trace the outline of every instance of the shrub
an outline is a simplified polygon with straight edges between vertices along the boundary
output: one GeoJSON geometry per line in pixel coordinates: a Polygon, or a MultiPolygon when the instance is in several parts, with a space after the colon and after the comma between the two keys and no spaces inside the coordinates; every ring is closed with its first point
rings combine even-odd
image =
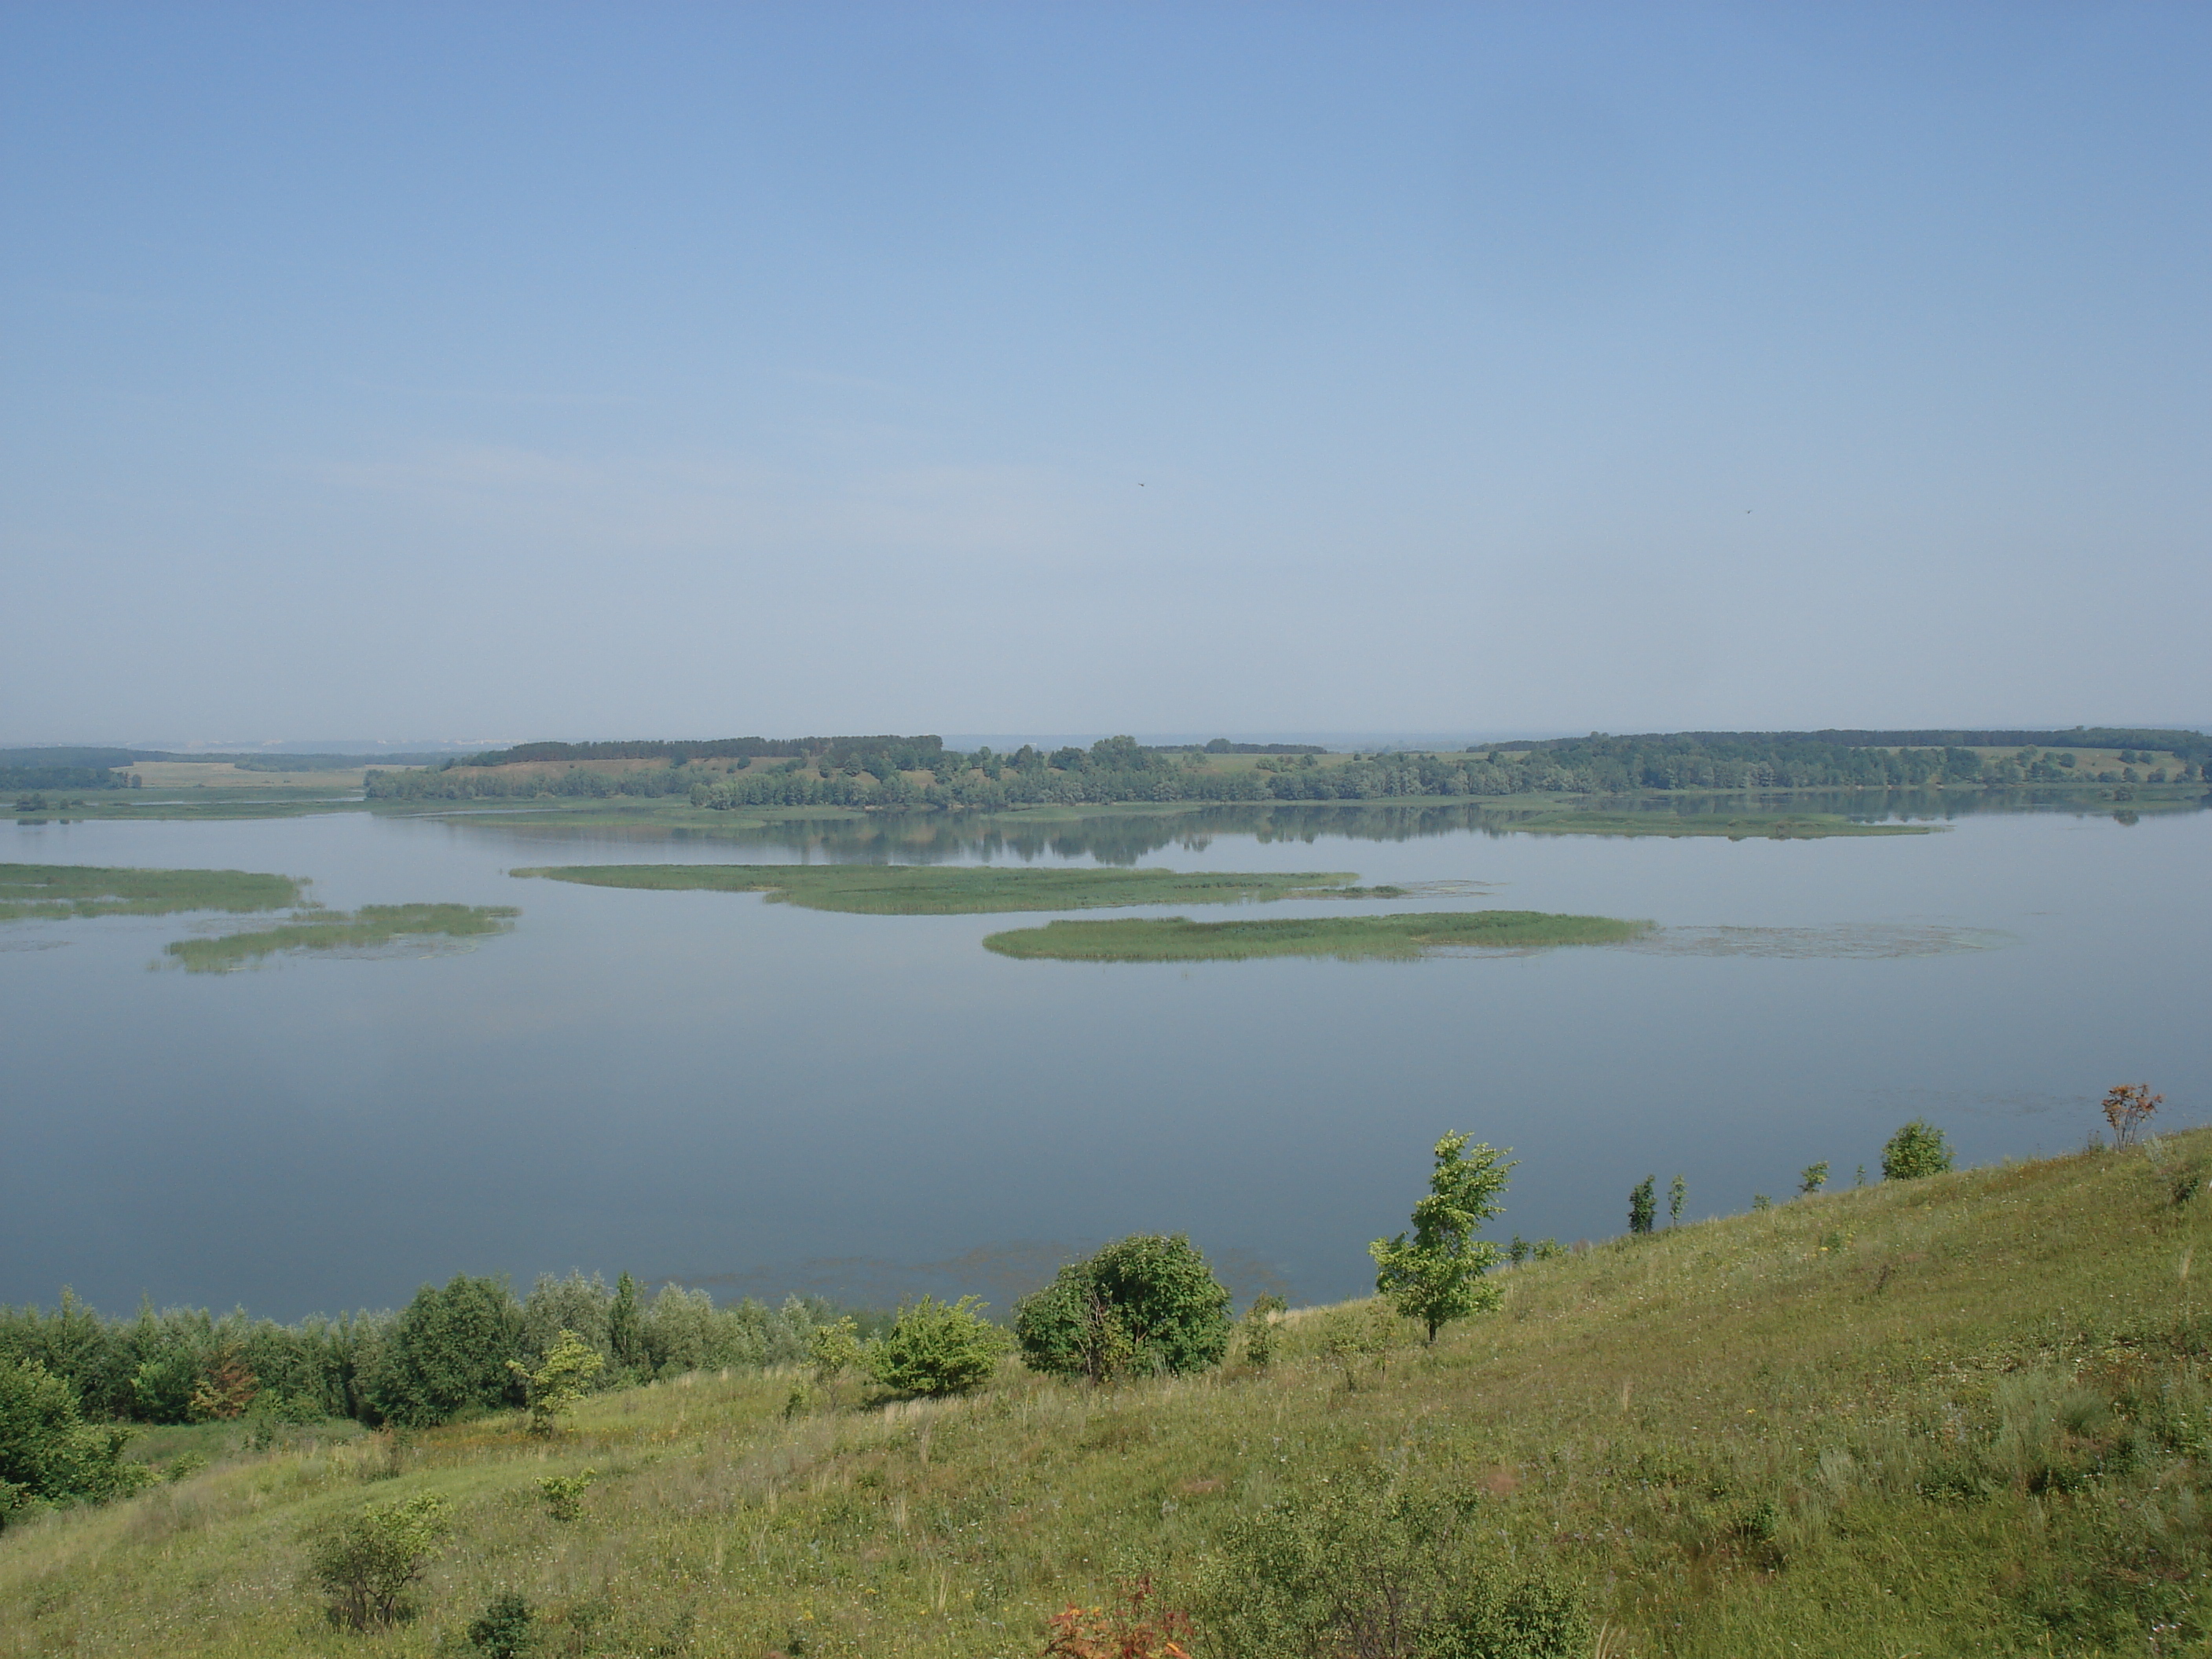
{"type": "Polygon", "coordinates": [[[520,1349],[521,1312],[502,1280],[457,1275],[442,1288],[424,1285],[398,1317],[363,1385],[367,1404],[382,1419],[412,1426],[429,1426],[447,1421],[465,1410],[521,1403],[521,1390],[507,1365],[520,1349]]]}
{"type": "Polygon", "coordinates": [[[1547,1570],[1503,1564],[1483,1554],[1474,1525],[1475,1499],[1395,1488],[1374,1476],[1340,1477],[1318,1493],[1300,1494],[1235,1524],[1201,1574],[1198,1611],[1209,1650],[1224,1659],[1330,1659],[1355,1653],[1364,1659],[1568,1659],[1587,1652],[1591,1632],[1581,1595],[1572,1584],[1547,1570]]]}
{"type": "Polygon", "coordinates": [[[2114,1133],[2117,1146],[2124,1147],[2131,1144],[2141,1127],[2163,1103],[2163,1096],[2152,1094],[2147,1084],[2116,1086],[2108,1092],[2102,1104],[2103,1113],[2114,1133]]]}
{"type": "Polygon", "coordinates": [[[423,1493],[403,1501],[374,1506],[320,1528],[310,1540],[308,1573],[313,1582],[327,1595],[331,1621],[359,1631],[390,1626],[412,1613],[404,1594],[419,1578],[450,1527],[447,1504],[434,1494],[423,1493]]]}
{"type": "Polygon", "coordinates": [[[1255,1297],[1241,1325],[1243,1358],[1255,1369],[1265,1370],[1271,1364],[1279,1336],[1277,1320],[1286,1308],[1283,1298],[1271,1293],[1263,1293],[1255,1297]]]}
{"type": "Polygon", "coordinates": [[[466,1626],[465,1637],[471,1647],[492,1659],[521,1659],[536,1647],[535,1615],[527,1600],[519,1593],[505,1592],[495,1597],[482,1613],[466,1626]]]}
{"type": "Polygon", "coordinates": [[[979,1298],[964,1297],[951,1305],[927,1296],[902,1309],[890,1333],[865,1347],[866,1370],[878,1382],[899,1394],[936,1396],[967,1391],[989,1378],[1008,1345],[1004,1333],[981,1316],[979,1298]]]}
{"type": "Polygon", "coordinates": [[[1025,1364],[1048,1374],[1104,1380],[1126,1370],[1185,1372],[1218,1364],[1229,1343],[1231,1295],[1214,1277],[1204,1256],[1182,1236],[1137,1235],[1110,1243],[1094,1256],[1062,1267],[1052,1285],[1017,1304],[1013,1329],[1025,1364]]]}
{"type": "Polygon", "coordinates": [[[581,1518],[583,1496],[597,1477],[597,1471],[588,1468],[574,1475],[550,1475],[540,1478],[538,1484],[542,1497],[550,1517],[564,1522],[581,1518]]]}
{"type": "Polygon", "coordinates": [[[1072,1603],[1049,1621],[1051,1635],[1042,1652],[1045,1659],[1189,1659],[1190,1621],[1186,1614],[1161,1606],[1147,1606],[1156,1599],[1151,1577],[1146,1577],[1119,1587],[1120,1599],[1113,1605],[1084,1608],[1072,1603]]]}
{"type": "Polygon", "coordinates": [[[1826,1186],[1830,1169],[1829,1162],[1823,1160],[1807,1166],[1801,1173],[1799,1188],[1800,1195],[1810,1195],[1819,1192],[1826,1186]]]}
{"type": "Polygon", "coordinates": [[[123,1453],[134,1434],[127,1428],[88,1425],[82,1420],[76,1389],[35,1362],[0,1360],[0,1526],[4,1526],[10,1513],[39,1503],[102,1499],[133,1492],[155,1478],[152,1469],[124,1460],[123,1453]]]}
{"type": "Polygon", "coordinates": [[[1917,1118],[1901,1127],[1884,1146],[1881,1161],[1884,1178],[1891,1180],[1914,1179],[1946,1172],[1953,1167],[1953,1152],[1942,1130],[1917,1118]]]}

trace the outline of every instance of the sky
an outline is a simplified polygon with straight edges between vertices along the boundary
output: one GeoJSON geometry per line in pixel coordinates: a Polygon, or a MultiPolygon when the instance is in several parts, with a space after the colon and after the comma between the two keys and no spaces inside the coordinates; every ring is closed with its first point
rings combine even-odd
{"type": "Polygon", "coordinates": [[[934,4],[0,3],[0,742],[253,743],[313,736],[492,740],[866,732],[1480,732],[2211,721],[2212,9],[2186,4],[934,4]]]}

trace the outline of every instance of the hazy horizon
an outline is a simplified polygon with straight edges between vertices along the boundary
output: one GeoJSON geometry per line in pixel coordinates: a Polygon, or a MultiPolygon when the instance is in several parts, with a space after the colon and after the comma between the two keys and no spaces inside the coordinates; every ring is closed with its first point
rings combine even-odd
{"type": "Polygon", "coordinates": [[[391,5],[368,9],[0,5],[0,302],[8,321],[0,448],[0,741],[263,743],[286,731],[595,737],[860,732],[1511,732],[2040,725],[2212,714],[2211,541],[2212,12],[2160,5],[1247,7],[391,5]]]}

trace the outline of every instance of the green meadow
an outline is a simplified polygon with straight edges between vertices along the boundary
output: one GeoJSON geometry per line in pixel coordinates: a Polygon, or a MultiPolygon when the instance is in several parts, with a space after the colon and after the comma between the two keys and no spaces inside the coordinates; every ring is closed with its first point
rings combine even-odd
{"type": "Polygon", "coordinates": [[[370,952],[413,941],[459,940],[507,932],[520,910],[513,908],[421,903],[366,906],[356,913],[307,914],[258,931],[176,940],[164,946],[165,955],[189,972],[228,973],[277,955],[295,952],[370,952]]]}
{"type": "Polygon", "coordinates": [[[127,915],[163,915],[199,910],[249,913],[291,908],[302,902],[302,883],[291,877],[228,870],[170,870],[0,863],[0,921],[127,915]]]}
{"type": "Polygon", "coordinates": [[[1372,1302],[1283,1316],[1265,1364],[1243,1336],[1218,1370],[1098,1386],[1052,1380],[1008,1362],[971,1395],[940,1401],[889,1400],[852,1376],[787,1370],[693,1373],[588,1397],[558,1435],[533,1437],[519,1411],[410,1433],[239,1421],[158,1432],[167,1480],[133,1498],[26,1516],[0,1534],[0,1655],[470,1655],[498,1596],[533,1654],[1012,1659],[1043,1654],[1062,1608],[1107,1605],[1146,1574],[1158,1605],[1194,1616],[1186,1646],[1202,1659],[1242,1654],[1237,1546],[1267,1515],[1356,1508],[1367,1490],[1441,1495],[1480,1556],[1578,1586],[1592,1628],[1582,1651],[1611,1659],[2201,1653],[2212,1635],[2212,1322],[2193,1251],[2212,1242],[2212,1133],[1817,1194],[1759,1212],[1617,1239],[1504,1272],[1498,1310],[1446,1326],[1436,1346],[1372,1302]],[[319,1527],[429,1493],[454,1522],[410,1593],[413,1618],[367,1638],[332,1626],[305,1573],[319,1527]]]}
{"type": "Polygon", "coordinates": [[[556,866],[515,869],[511,874],[603,886],[666,891],[762,892],[773,901],[824,910],[875,915],[942,915],[1061,910],[1176,903],[1231,903],[1289,898],[1400,896],[1403,889],[1354,887],[1358,877],[1346,872],[1194,873],[1160,869],[1074,868],[871,865],[661,865],[556,866]]]}
{"type": "Polygon", "coordinates": [[[1233,960],[1279,956],[1326,957],[1341,959],[1412,959],[1445,948],[1516,949],[1622,942],[1650,932],[1650,922],[1521,911],[1474,911],[1197,923],[1182,917],[1060,922],[988,935],[985,947],[1010,957],[1075,961],[1155,962],[1233,960]]]}

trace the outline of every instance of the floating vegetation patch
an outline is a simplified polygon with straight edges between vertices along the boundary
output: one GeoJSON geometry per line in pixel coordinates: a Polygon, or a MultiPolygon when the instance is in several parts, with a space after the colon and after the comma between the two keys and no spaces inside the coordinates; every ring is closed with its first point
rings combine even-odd
{"type": "Polygon", "coordinates": [[[434,903],[364,907],[356,913],[308,914],[259,931],[178,940],[165,946],[165,955],[190,972],[226,972],[246,967],[276,954],[305,951],[354,957],[424,953],[422,946],[438,947],[510,930],[519,908],[434,903]]]}
{"type": "Polygon", "coordinates": [[[1814,959],[1877,959],[1964,954],[2001,948],[2014,942],[2014,936],[2001,931],[1942,925],[1859,923],[1808,927],[1687,927],[1659,928],[1633,942],[1633,950],[1661,955],[1814,959]]]}
{"type": "Polygon", "coordinates": [[[202,909],[242,913],[286,909],[302,902],[302,884],[291,877],[228,870],[169,870],[0,863],[0,921],[127,915],[161,915],[202,909]]]}
{"type": "Polygon", "coordinates": [[[609,887],[766,893],[771,901],[827,910],[876,915],[938,915],[1060,910],[1173,903],[1229,903],[1291,898],[1388,898],[1403,896],[1407,890],[1394,886],[1358,887],[1356,875],[1345,872],[1183,872],[1161,869],[1046,868],[850,864],[805,866],[656,864],[554,866],[516,869],[510,873],[609,887]]]}
{"type": "Polygon", "coordinates": [[[1686,814],[1669,811],[1616,812],[1565,811],[1506,821],[1503,828],[1532,833],[1639,836],[1716,836],[1731,839],[1800,840],[1843,836],[1930,834],[1945,826],[1922,823],[1869,823],[1832,814],[1787,813],[1686,814]]]}
{"type": "Polygon", "coordinates": [[[1509,910],[1474,911],[1198,923],[1182,918],[1058,922],[989,935],[985,947],[1016,957],[1120,962],[1231,960],[1273,956],[1328,957],[1344,960],[1413,958],[1456,948],[1521,950],[1563,945],[1621,943],[1639,937],[1653,926],[1646,921],[1509,910]]]}

